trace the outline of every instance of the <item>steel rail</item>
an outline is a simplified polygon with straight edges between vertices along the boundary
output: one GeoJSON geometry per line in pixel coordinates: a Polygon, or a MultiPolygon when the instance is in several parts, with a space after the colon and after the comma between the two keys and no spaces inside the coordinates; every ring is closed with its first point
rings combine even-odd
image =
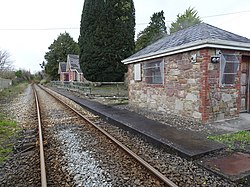
{"type": "Polygon", "coordinates": [[[171,187],[178,187],[178,186],[165,176],[143,159],[135,153],[128,148],[118,140],[114,138],[114,137],[98,126],[91,121],[78,111],[51,93],[46,89],[43,88],[39,86],[39,87],[45,91],[53,97],[69,108],[94,127],[102,133],[107,137],[119,147],[123,149],[126,153],[130,155],[139,162],[147,169],[152,173],[158,178],[166,184],[171,187]]]}
{"type": "Polygon", "coordinates": [[[40,160],[41,176],[41,186],[43,187],[47,187],[46,171],[45,166],[45,162],[43,146],[43,140],[41,124],[41,117],[40,113],[39,102],[38,98],[37,93],[34,87],[33,87],[35,98],[37,112],[38,122],[39,138],[40,154],[40,160]]]}

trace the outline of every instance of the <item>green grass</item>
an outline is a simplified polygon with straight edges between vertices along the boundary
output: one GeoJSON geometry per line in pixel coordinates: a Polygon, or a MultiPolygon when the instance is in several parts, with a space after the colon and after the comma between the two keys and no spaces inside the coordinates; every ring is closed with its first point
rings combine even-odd
{"type": "Polygon", "coordinates": [[[124,85],[103,85],[99,86],[93,86],[91,87],[92,91],[91,90],[92,94],[95,94],[103,96],[127,96],[127,87],[124,85]]]}
{"type": "Polygon", "coordinates": [[[3,119],[3,115],[1,113],[0,118],[0,164],[5,161],[8,158],[9,152],[10,154],[13,148],[13,144],[9,143],[9,140],[12,138],[17,136],[19,130],[20,130],[17,126],[16,122],[9,120],[3,119]]]}
{"type": "Polygon", "coordinates": [[[0,164],[1,164],[8,159],[8,156],[11,151],[12,153],[12,147],[14,146],[9,144],[9,146],[5,146],[5,147],[0,146],[0,164]]]}
{"type": "Polygon", "coordinates": [[[5,120],[1,120],[0,123],[0,137],[1,139],[1,135],[12,136],[14,134],[16,127],[16,123],[13,121],[5,120]]]}
{"type": "Polygon", "coordinates": [[[213,140],[226,144],[230,149],[234,149],[238,147],[240,148],[244,148],[246,145],[250,145],[250,132],[248,131],[237,131],[239,132],[226,134],[213,136],[208,136],[208,139],[213,140]]]}
{"type": "MultiPolygon", "coordinates": [[[[13,138],[17,137],[18,133],[20,130],[21,129],[17,127],[17,123],[10,119],[4,114],[0,112],[0,164],[1,164],[6,160],[13,149],[13,145],[10,141],[14,139],[13,138]]],[[[3,103],[9,102],[10,101],[19,94],[22,93],[27,86],[28,83],[20,83],[22,84],[15,85],[8,88],[4,89],[0,92],[0,104],[3,103]]]]}
{"type": "Polygon", "coordinates": [[[20,93],[22,93],[25,88],[26,88],[28,83],[26,82],[27,83],[22,83],[12,86],[11,86],[8,88],[6,88],[1,91],[0,92],[0,99],[8,98],[9,97],[13,97],[19,94],[20,93]]]}

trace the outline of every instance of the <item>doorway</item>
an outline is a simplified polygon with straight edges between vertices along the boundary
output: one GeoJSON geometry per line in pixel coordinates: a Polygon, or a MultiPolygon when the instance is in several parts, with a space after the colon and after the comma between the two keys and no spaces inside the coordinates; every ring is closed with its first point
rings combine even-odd
{"type": "Polygon", "coordinates": [[[69,81],[69,74],[67,73],[63,74],[65,75],[64,79],[65,77],[64,81],[69,81]]]}
{"type": "Polygon", "coordinates": [[[250,112],[250,75],[249,77],[250,71],[250,56],[242,56],[241,73],[241,112],[250,112]]]}

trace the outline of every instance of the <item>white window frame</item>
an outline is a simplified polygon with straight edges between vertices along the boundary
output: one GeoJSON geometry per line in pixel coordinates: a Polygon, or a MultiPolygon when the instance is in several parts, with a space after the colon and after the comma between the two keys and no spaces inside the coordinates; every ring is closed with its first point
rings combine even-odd
{"type": "Polygon", "coordinates": [[[144,73],[145,82],[148,84],[157,85],[157,84],[160,85],[164,84],[164,60],[162,59],[157,59],[159,60],[150,61],[145,63],[143,67],[144,73]],[[148,79],[152,81],[147,81],[148,79]],[[160,81],[158,80],[161,79],[160,81]]]}
{"type": "Polygon", "coordinates": [[[235,81],[237,74],[237,73],[239,69],[239,62],[238,55],[232,54],[221,54],[220,57],[220,85],[221,87],[228,86],[233,86],[235,85],[235,81]],[[224,82],[225,78],[225,75],[231,75],[235,77],[233,83],[229,84],[224,82]],[[234,72],[225,72],[225,69],[227,64],[235,64],[236,66],[236,68],[234,68],[234,72]]]}
{"type": "Polygon", "coordinates": [[[142,77],[141,79],[141,64],[140,63],[136,63],[135,65],[134,63],[134,80],[137,81],[141,81],[142,77]]]}

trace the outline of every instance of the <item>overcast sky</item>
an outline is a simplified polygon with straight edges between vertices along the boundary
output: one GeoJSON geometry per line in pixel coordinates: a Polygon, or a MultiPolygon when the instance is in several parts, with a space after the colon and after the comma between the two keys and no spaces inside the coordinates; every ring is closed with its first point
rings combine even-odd
{"type": "MultiPolygon", "coordinates": [[[[44,60],[44,56],[50,46],[60,33],[68,32],[76,41],[78,40],[81,16],[84,0],[3,0],[1,4],[0,19],[1,17],[0,28],[0,49],[7,50],[10,54],[16,69],[24,69],[29,70],[33,73],[41,70],[39,64],[44,60]]],[[[147,26],[153,13],[163,10],[165,14],[166,22],[167,26],[170,26],[171,22],[176,20],[176,14],[181,14],[189,7],[194,7],[203,21],[215,26],[245,37],[250,38],[250,0],[211,0],[207,1],[197,0],[134,0],[136,15],[136,34],[147,26]]]]}

